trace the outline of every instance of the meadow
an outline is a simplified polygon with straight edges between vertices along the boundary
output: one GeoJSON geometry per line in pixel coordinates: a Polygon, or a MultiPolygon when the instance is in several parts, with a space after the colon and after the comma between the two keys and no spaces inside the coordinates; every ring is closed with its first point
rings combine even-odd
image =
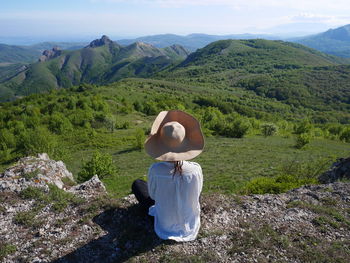
{"type": "Polygon", "coordinates": [[[271,101],[248,92],[238,90],[224,91],[219,89],[186,85],[161,80],[139,79],[128,79],[106,86],[82,85],[69,89],[56,90],[45,94],[33,95],[8,103],[2,103],[0,114],[1,130],[0,169],[3,170],[21,157],[47,151],[51,158],[64,161],[69,169],[79,181],[79,175],[86,164],[90,162],[95,154],[99,153],[112,159],[113,171],[101,178],[110,194],[116,198],[130,194],[130,184],[137,178],[146,179],[147,169],[155,161],[143,151],[143,143],[158,112],[162,110],[179,109],[186,110],[198,118],[201,123],[206,140],[204,152],[193,161],[200,163],[204,171],[204,193],[246,194],[255,193],[279,193],[304,184],[317,183],[317,176],[329,168],[334,160],[349,156],[349,126],[336,123],[317,124],[309,121],[308,116],[315,113],[301,107],[294,111],[291,106],[275,101],[271,101]],[[271,134],[264,134],[262,128],[264,124],[275,129],[271,134]],[[305,142],[297,147],[297,139],[306,137],[305,142]]]}

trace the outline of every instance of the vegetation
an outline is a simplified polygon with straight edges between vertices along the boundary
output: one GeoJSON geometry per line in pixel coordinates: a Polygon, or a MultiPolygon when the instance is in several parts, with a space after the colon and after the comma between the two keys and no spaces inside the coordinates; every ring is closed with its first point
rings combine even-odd
{"type": "MultiPolygon", "coordinates": [[[[205,179],[204,192],[236,193],[243,190],[248,193],[280,192],[305,184],[316,182],[316,177],[309,177],[307,170],[298,174],[280,171],[278,167],[293,160],[302,163],[320,163],[326,157],[332,156],[327,160],[324,169],[335,159],[347,155],[350,135],[349,91],[348,86],[350,70],[345,61],[296,44],[279,41],[255,40],[231,40],[215,42],[192,54],[185,60],[174,65],[167,64],[151,59],[147,65],[158,63],[156,67],[149,71],[142,67],[145,59],[135,56],[140,44],[125,49],[105,39],[101,45],[96,42],[86,49],[75,51],[63,51],[62,56],[68,59],[66,66],[71,68],[58,71],[59,58],[32,65],[28,71],[28,85],[12,80],[11,89],[19,94],[28,94],[33,92],[50,91],[39,95],[35,94],[10,102],[0,104],[0,168],[4,168],[24,156],[47,152],[51,158],[63,160],[79,182],[86,180],[97,174],[101,177],[109,192],[115,196],[122,196],[129,193],[132,181],[143,177],[153,160],[145,155],[142,148],[154,117],[162,110],[181,109],[193,114],[200,122],[206,138],[205,152],[196,159],[203,167],[205,179]],[[153,79],[126,79],[102,86],[80,82],[98,83],[113,81],[130,75],[128,70],[140,72],[140,76],[153,75],[153,79]],[[97,58],[92,64],[87,64],[84,73],[75,72],[74,66],[84,56],[97,58]],[[52,86],[46,85],[53,75],[65,89],[51,90],[52,86]],[[67,79],[62,72],[74,72],[75,80],[67,79]],[[112,64],[116,67],[108,73],[103,73],[112,64]],[[116,58],[110,54],[108,47],[115,50],[116,58]],[[122,66],[117,57],[126,59],[122,66]],[[33,91],[29,83],[36,83],[33,91]],[[137,60],[128,60],[130,55],[137,60]]],[[[154,55],[170,51],[158,50],[146,45],[144,51],[154,55]]]]}
{"type": "Polygon", "coordinates": [[[29,224],[34,220],[32,220],[35,216],[37,211],[41,209],[45,205],[51,204],[51,208],[55,211],[60,212],[64,210],[68,205],[75,205],[79,204],[82,200],[71,193],[63,190],[52,184],[49,184],[49,191],[47,194],[43,189],[36,187],[29,187],[23,190],[20,194],[21,198],[26,199],[32,199],[36,201],[36,205],[34,206],[33,210],[26,212],[22,212],[15,217],[15,222],[21,224],[29,224]]]}
{"type": "Polygon", "coordinates": [[[17,249],[15,245],[8,244],[1,241],[0,242],[0,260],[3,260],[6,256],[15,252],[16,252],[17,249]]]}
{"type": "Polygon", "coordinates": [[[110,175],[115,174],[116,170],[116,168],[112,160],[112,156],[111,156],[107,154],[102,154],[99,152],[95,152],[90,160],[83,164],[83,166],[81,172],[79,172],[78,177],[78,181],[81,182],[87,181],[95,175],[97,175],[102,179],[107,176],[110,175]]]}

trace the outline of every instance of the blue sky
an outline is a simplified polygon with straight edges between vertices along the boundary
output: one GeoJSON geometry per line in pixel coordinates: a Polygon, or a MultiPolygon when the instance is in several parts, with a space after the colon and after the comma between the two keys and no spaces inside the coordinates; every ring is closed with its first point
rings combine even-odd
{"type": "Polygon", "coordinates": [[[254,33],[286,34],[293,33],[312,33],[321,31],[350,23],[350,6],[348,0],[249,0],[121,0],[0,0],[0,37],[29,36],[98,36],[105,34],[112,36],[130,37],[155,34],[170,33],[185,35],[192,33],[223,34],[254,33]]]}

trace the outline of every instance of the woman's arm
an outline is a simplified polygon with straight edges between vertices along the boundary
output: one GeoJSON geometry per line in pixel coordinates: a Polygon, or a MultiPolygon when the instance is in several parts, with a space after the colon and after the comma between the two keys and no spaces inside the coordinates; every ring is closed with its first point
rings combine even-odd
{"type": "Polygon", "coordinates": [[[147,176],[147,180],[148,186],[149,195],[154,201],[155,199],[156,182],[155,178],[154,172],[153,174],[154,169],[153,168],[153,164],[149,169],[147,176]]]}

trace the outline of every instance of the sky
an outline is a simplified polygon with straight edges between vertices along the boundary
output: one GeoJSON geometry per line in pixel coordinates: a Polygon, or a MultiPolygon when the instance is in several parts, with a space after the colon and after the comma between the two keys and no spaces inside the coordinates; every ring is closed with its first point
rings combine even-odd
{"type": "Polygon", "coordinates": [[[343,25],[350,24],[350,7],[349,0],[214,0],[61,0],[0,0],[0,37],[58,37],[74,38],[106,35],[116,38],[124,38],[167,33],[186,35],[192,33],[201,33],[221,35],[247,33],[302,35],[320,32],[343,25]]]}

